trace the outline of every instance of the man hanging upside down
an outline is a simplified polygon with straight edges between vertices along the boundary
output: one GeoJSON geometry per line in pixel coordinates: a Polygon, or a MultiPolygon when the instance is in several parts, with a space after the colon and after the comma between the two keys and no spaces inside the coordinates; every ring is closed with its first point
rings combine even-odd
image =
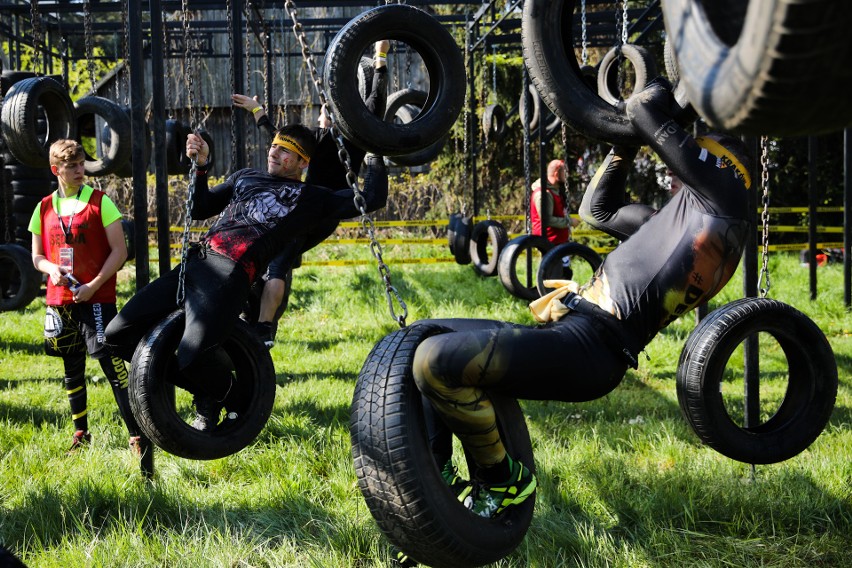
{"type": "Polygon", "coordinates": [[[488,391],[522,399],[579,402],[603,397],[620,383],[628,367],[637,368],[639,352],[668,324],[720,292],[737,268],[748,235],[747,190],[750,185],[750,161],[746,147],[737,138],[713,133],[694,140],[673,118],[676,105],[666,81],[658,80],[626,101],[627,114],[637,132],[683,182],[682,189],[660,210],[626,202],[625,181],[637,149],[613,148],[588,186],[579,214],[591,225],[623,241],[605,260],[589,282],[579,286],[571,281],[530,305],[540,325],[535,327],[488,320],[430,320],[455,331],[427,338],[414,353],[413,374],[417,385],[474,460],[473,488],[465,503],[476,515],[492,517],[530,497],[537,482],[528,467],[508,455],[501,439],[488,391]]]}

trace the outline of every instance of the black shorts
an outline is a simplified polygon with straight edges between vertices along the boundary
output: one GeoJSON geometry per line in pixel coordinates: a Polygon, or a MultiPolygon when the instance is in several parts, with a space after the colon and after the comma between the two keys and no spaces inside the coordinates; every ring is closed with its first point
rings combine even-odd
{"type": "Polygon", "coordinates": [[[116,305],[112,303],[97,303],[93,304],[77,304],[54,306],[47,306],[44,328],[44,341],[46,355],[61,357],[72,354],[88,352],[92,358],[97,359],[109,356],[109,352],[104,342],[104,331],[109,322],[117,315],[116,305]]]}

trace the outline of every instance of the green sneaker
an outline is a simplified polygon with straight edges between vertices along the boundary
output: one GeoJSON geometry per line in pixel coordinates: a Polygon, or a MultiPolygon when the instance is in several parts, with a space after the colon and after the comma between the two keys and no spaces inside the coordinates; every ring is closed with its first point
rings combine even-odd
{"type": "Polygon", "coordinates": [[[418,566],[418,563],[409,557],[403,552],[396,549],[392,549],[392,557],[391,564],[396,567],[403,568],[413,568],[418,566]],[[395,557],[393,554],[394,550],[396,552],[395,557]]]}
{"type": "Polygon", "coordinates": [[[452,458],[443,465],[441,475],[445,482],[451,490],[457,497],[461,503],[469,496],[472,488],[471,483],[460,476],[457,468],[452,462],[452,458]]]}
{"type": "Polygon", "coordinates": [[[491,518],[499,514],[511,505],[518,505],[527,499],[536,489],[536,479],[529,469],[520,462],[509,457],[510,477],[506,482],[499,484],[488,484],[477,482],[475,492],[464,501],[465,506],[475,514],[482,517],[491,518]]]}

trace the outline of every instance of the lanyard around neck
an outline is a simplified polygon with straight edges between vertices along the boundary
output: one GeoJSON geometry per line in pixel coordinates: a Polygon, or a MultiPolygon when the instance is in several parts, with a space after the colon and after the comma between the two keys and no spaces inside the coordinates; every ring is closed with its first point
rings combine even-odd
{"type": "Polygon", "coordinates": [[[58,217],[60,226],[65,236],[65,240],[66,244],[72,244],[72,239],[73,235],[72,233],[73,219],[77,211],[76,211],[79,206],[80,196],[85,186],[81,186],[75,195],[74,194],[75,202],[69,220],[67,227],[63,222],[61,212],[59,209],[58,191],[56,201],[54,204],[54,208],[58,217]]]}

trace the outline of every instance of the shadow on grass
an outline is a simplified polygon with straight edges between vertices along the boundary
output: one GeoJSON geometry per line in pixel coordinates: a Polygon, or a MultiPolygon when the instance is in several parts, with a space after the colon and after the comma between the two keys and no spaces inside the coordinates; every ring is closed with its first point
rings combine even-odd
{"type": "Polygon", "coordinates": [[[44,348],[40,337],[34,342],[25,343],[27,342],[0,340],[0,351],[8,351],[18,353],[24,353],[29,355],[40,356],[44,355],[44,348]]]}

